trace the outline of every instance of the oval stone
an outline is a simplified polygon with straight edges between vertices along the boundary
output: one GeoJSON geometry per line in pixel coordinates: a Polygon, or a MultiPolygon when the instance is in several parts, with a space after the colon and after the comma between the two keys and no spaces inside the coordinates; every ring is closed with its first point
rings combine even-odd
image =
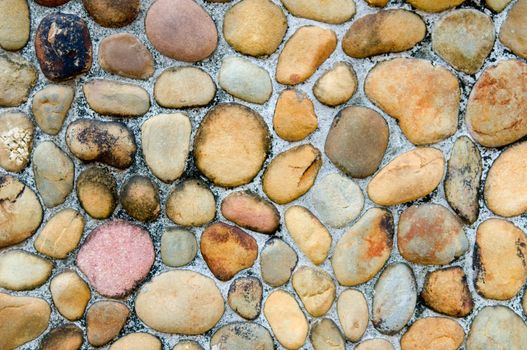
{"type": "Polygon", "coordinates": [[[272,238],[265,243],[260,255],[260,263],[261,275],[264,282],[273,287],[278,287],[288,282],[291,276],[291,274],[297,263],[298,259],[295,250],[282,240],[278,238],[272,238]]]}
{"type": "Polygon", "coordinates": [[[147,333],[131,333],[126,335],[119,339],[110,346],[108,350],[162,350],[162,343],[157,337],[147,333]]]}
{"type": "Polygon", "coordinates": [[[124,304],[119,302],[107,300],[98,301],[91,305],[86,314],[86,322],[87,338],[89,343],[94,346],[102,346],[106,344],[118,334],[124,326],[130,313],[128,307],[124,304]]]}
{"type": "Polygon", "coordinates": [[[71,321],[79,320],[83,315],[91,296],[91,292],[88,284],[74,271],[68,270],[55,276],[51,281],[49,287],[53,302],[59,313],[65,318],[71,321]]]}
{"type": "Polygon", "coordinates": [[[355,349],[356,350],[393,350],[395,349],[392,344],[388,341],[383,339],[371,339],[366,341],[359,343],[355,349]]]}
{"type": "Polygon", "coordinates": [[[307,266],[302,266],[294,272],[292,279],[292,285],[295,291],[300,298],[307,312],[314,317],[319,317],[325,315],[331,307],[336,296],[336,289],[334,281],[328,273],[321,269],[307,266]]]}
{"type": "Polygon", "coordinates": [[[355,2],[351,0],[305,0],[301,1],[295,0],[281,0],[288,11],[295,16],[332,24],[340,24],[345,22],[352,18],[355,13],[355,2]]]}
{"type": "Polygon", "coordinates": [[[147,112],[150,107],[150,101],[148,92],[141,87],[136,85],[129,84],[108,80],[97,79],[86,82],[83,86],[83,90],[86,100],[91,108],[99,114],[123,117],[135,117],[143,115],[147,112]]]}
{"type": "Polygon", "coordinates": [[[228,304],[237,314],[246,319],[254,320],[260,315],[263,292],[262,284],[258,278],[254,277],[241,277],[237,279],[230,285],[228,293],[228,304]]]}
{"type": "Polygon", "coordinates": [[[227,219],[244,228],[258,232],[268,234],[272,234],[278,229],[280,222],[280,215],[276,207],[270,202],[249,191],[231,192],[223,201],[221,205],[221,211],[223,216],[227,219]]]}
{"type": "Polygon", "coordinates": [[[133,22],[140,12],[141,0],[128,0],[124,1],[108,0],[83,0],[84,7],[89,14],[95,21],[95,22],[104,27],[123,27],[133,22]]]}
{"type": "Polygon", "coordinates": [[[21,172],[28,164],[33,144],[34,128],[33,123],[25,114],[17,112],[5,112],[0,115],[0,167],[7,171],[14,172],[21,172]]]}
{"type": "Polygon", "coordinates": [[[344,62],[338,62],[331,68],[324,73],[315,83],[313,87],[313,93],[318,100],[322,103],[329,106],[334,106],[345,103],[353,96],[357,89],[358,84],[356,74],[351,65],[344,62]]]}
{"type": "Polygon", "coordinates": [[[0,287],[10,290],[17,291],[31,290],[40,286],[46,282],[50,276],[54,265],[49,261],[38,256],[22,250],[11,250],[5,252],[0,255],[0,287]]]}
{"type": "Polygon", "coordinates": [[[401,350],[408,350],[433,349],[450,350],[458,350],[463,343],[465,335],[463,328],[454,320],[442,317],[426,317],[415,321],[401,338],[401,350]]]}
{"type": "Polygon", "coordinates": [[[34,95],[32,105],[32,111],[36,122],[43,132],[52,135],[57,135],[61,129],[72,104],[74,97],[74,90],[71,86],[63,85],[48,85],[34,95]]]}
{"type": "Polygon", "coordinates": [[[79,203],[86,213],[92,217],[99,220],[106,219],[111,216],[117,205],[118,199],[116,178],[106,168],[98,167],[90,167],[83,170],[79,175],[77,179],[77,195],[79,203]]]}
{"type": "Polygon", "coordinates": [[[197,180],[186,180],[176,186],[167,199],[166,208],[167,217],[175,223],[182,226],[201,226],[213,220],[216,213],[216,204],[214,195],[207,185],[197,180]]]}
{"type": "Polygon", "coordinates": [[[5,0],[0,3],[0,47],[6,50],[18,50],[24,47],[28,41],[30,30],[30,20],[29,7],[26,0],[5,0]]]}
{"type": "Polygon", "coordinates": [[[195,257],[197,253],[198,245],[196,238],[190,231],[173,228],[169,228],[164,231],[161,240],[161,257],[164,264],[173,267],[183,266],[189,264],[195,257]]]}
{"type": "Polygon", "coordinates": [[[48,7],[55,7],[63,5],[69,2],[71,0],[36,0],[34,1],[40,5],[48,7]]]}
{"type": "Polygon", "coordinates": [[[275,110],[273,117],[273,127],[279,137],[289,142],[300,141],[304,139],[316,130],[318,123],[313,103],[306,94],[297,90],[288,90],[281,91],[279,98],[276,103],[275,110]]]}
{"type": "Polygon", "coordinates": [[[512,0],[485,0],[485,6],[498,13],[504,10],[512,0]]]}
{"type": "Polygon", "coordinates": [[[149,222],[154,220],[159,216],[161,209],[160,205],[159,190],[158,186],[148,177],[140,175],[134,175],[126,179],[127,180],[122,184],[119,197],[121,206],[130,217],[142,222],[149,222]]]}
{"type": "Polygon", "coordinates": [[[35,249],[40,253],[56,259],[63,259],[78,246],[85,226],[85,221],[82,215],[76,210],[67,208],[58,212],[49,219],[35,240],[34,245],[35,249]]]}
{"type": "Polygon", "coordinates": [[[200,68],[189,66],[184,67],[170,68],[162,72],[157,79],[154,88],[154,95],[157,102],[160,106],[168,108],[183,108],[204,106],[210,103],[214,98],[216,94],[216,86],[209,74],[200,68]]]}
{"type": "Polygon", "coordinates": [[[360,340],[368,327],[369,317],[368,305],[365,297],[359,290],[351,289],[347,289],[341,293],[337,301],[337,311],[340,324],[347,339],[353,342],[360,340]]]}
{"type": "MultiPolygon", "coordinates": [[[[512,7],[509,12],[505,21],[500,28],[499,38],[502,44],[508,48],[514,53],[520,57],[527,58],[527,44],[525,40],[527,33],[527,24],[525,20],[527,13],[527,0],[518,0],[512,7]]],[[[505,7],[510,1],[506,1],[505,7]]]]}
{"type": "Polygon", "coordinates": [[[274,350],[274,345],[273,340],[268,330],[259,324],[250,322],[235,322],[221,327],[215,332],[210,341],[211,349],[224,350],[222,349],[237,350],[255,349],[262,350],[274,350]]]}
{"type": "Polygon", "coordinates": [[[40,350],[53,350],[57,349],[64,350],[77,350],[81,348],[84,342],[83,335],[83,331],[77,326],[73,324],[66,324],[55,328],[48,332],[42,339],[40,346],[40,350]]]}
{"type": "Polygon", "coordinates": [[[327,318],[315,321],[311,329],[310,338],[311,342],[313,346],[314,350],[345,350],[345,340],[340,331],[338,327],[333,320],[327,318]]]}
{"type": "Polygon", "coordinates": [[[407,0],[408,3],[420,10],[428,12],[440,12],[457,6],[463,3],[466,0],[407,0]]]}
{"type": "Polygon", "coordinates": [[[272,83],[268,72],[259,66],[245,59],[233,56],[224,58],[218,76],[218,80],[221,87],[230,94],[245,101],[260,104],[265,103],[270,97],[272,93],[272,83]]]}

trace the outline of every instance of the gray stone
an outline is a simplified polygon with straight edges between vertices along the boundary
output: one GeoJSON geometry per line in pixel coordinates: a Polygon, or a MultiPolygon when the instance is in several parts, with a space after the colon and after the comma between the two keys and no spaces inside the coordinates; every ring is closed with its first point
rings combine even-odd
{"type": "Polygon", "coordinates": [[[268,350],[273,350],[274,346],[273,339],[268,330],[259,324],[247,322],[236,322],[224,326],[218,329],[211,339],[211,349],[220,350],[245,350],[249,349],[268,350]]]}
{"type": "Polygon", "coordinates": [[[169,266],[176,267],[187,265],[194,259],[197,253],[198,245],[194,234],[188,231],[174,228],[170,228],[165,230],[161,238],[161,257],[164,264],[169,266]]]}
{"type": "Polygon", "coordinates": [[[72,87],[64,85],[49,85],[35,94],[32,104],[32,111],[35,117],[35,120],[40,128],[47,134],[54,135],[58,134],[62,127],[65,119],[70,109],[74,96],[74,90],[72,87]]]}
{"type": "Polygon", "coordinates": [[[220,86],[230,94],[243,100],[254,103],[261,104],[265,103],[270,97],[272,93],[272,84],[269,74],[266,70],[247,60],[236,57],[226,57],[223,61],[219,74],[218,79],[220,86]]]}
{"type": "Polygon", "coordinates": [[[274,238],[267,241],[260,255],[260,259],[261,275],[265,283],[266,283],[273,287],[277,287],[286,283],[291,276],[291,274],[297,263],[298,259],[296,252],[286,243],[280,239],[274,238]]]}

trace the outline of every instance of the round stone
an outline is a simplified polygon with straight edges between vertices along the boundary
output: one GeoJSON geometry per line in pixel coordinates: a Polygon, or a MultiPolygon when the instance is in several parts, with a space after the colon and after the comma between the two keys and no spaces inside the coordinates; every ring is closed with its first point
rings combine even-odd
{"type": "Polygon", "coordinates": [[[160,106],[168,108],[184,108],[205,106],[213,100],[216,94],[216,85],[208,73],[200,68],[189,66],[184,67],[170,68],[162,72],[156,80],[154,88],[154,95],[157,102],[160,106]]]}
{"type": "Polygon", "coordinates": [[[24,47],[28,41],[30,30],[30,20],[29,7],[26,0],[6,0],[1,2],[0,3],[0,47],[6,50],[18,50],[24,47]]]}
{"type": "Polygon", "coordinates": [[[465,333],[462,327],[454,320],[442,317],[426,317],[416,321],[406,332],[401,338],[401,350],[408,350],[431,349],[454,350],[459,349],[464,342],[465,333]]]}
{"type": "Polygon", "coordinates": [[[97,347],[102,346],[106,344],[118,335],[121,330],[124,326],[130,313],[126,305],[119,302],[106,300],[94,303],[88,310],[86,315],[87,333],[87,338],[90,344],[97,347]]]}
{"type": "Polygon", "coordinates": [[[352,0],[311,0],[305,1],[285,0],[281,0],[284,5],[294,16],[301,17],[331,24],[340,24],[345,22],[352,18],[355,13],[355,2],[352,0]]]}
{"type": "Polygon", "coordinates": [[[59,274],[52,279],[50,285],[50,290],[53,302],[60,314],[70,321],[74,321],[80,319],[83,315],[91,296],[91,293],[89,288],[85,281],[80,278],[76,272],[72,271],[67,271],[59,274]]]}
{"type": "Polygon", "coordinates": [[[237,225],[247,229],[266,234],[271,234],[278,230],[280,222],[280,215],[277,209],[272,203],[249,191],[239,191],[231,193],[224,198],[221,205],[221,211],[223,216],[237,225]]]}
{"type": "Polygon", "coordinates": [[[302,266],[294,272],[292,279],[292,285],[308,313],[315,317],[319,317],[325,315],[331,307],[336,296],[336,289],[334,281],[328,273],[321,269],[309,267],[310,266],[302,266]]]}
{"type": "Polygon", "coordinates": [[[26,101],[30,91],[37,81],[38,74],[34,66],[28,61],[20,55],[10,53],[0,52],[0,107],[15,107],[20,105],[26,101]]]}
{"type": "Polygon", "coordinates": [[[0,115],[0,167],[7,171],[14,172],[21,172],[28,164],[33,143],[34,128],[32,122],[25,114],[17,112],[5,112],[0,115]]]}
{"type": "Polygon", "coordinates": [[[359,290],[351,289],[347,289],[341,293],[337,301],[337,311],[340,324],[347,339],[353,342],[356,342],[360,340],[364,334],[368,326],[369,318],[368,304],[363,294],[359,290]]]}
{"type": "Polygon", "coordinates": [[[84,7],[91,17],[100,25],[104,27],[122,27],[132,23],[139,14],[140,10],[140,0],[129,0],[125,1],[107,0],[83,0],[84,7]]]}
{"type": "Polygon", "coordinates": [[[248,102],[259,104],[263,104],[271,97],[272,91],[272,83],[268,72],[264,69],[248,60],[233,56],[224,58],[221,65],[218,77],[218,81],[221,87],[228,93],[238,98],[248,102]]]}
{"type": "Polygon", "coordinates": [[[334,321],[328,318],[324,318],[315,322],[311,329],[310,338],[311,342],[313,346],[314,350],[345,350],[345,340],[337,326],[334,321]]]}
{"type": "Polygon", "coordinates": [[[383,339],[371,339],[366,341],[359,343],[355,349],[356,350],[395,350],[395,349],[392,344],[388,341],[383,339]]]}
{"type": "MultiPolygon", "coordinates": [[[[527,58],[527,44],[525,41],[525,37],[527,34],[527,24],[524,19],[527,15],[527,0],[518,0],[512,7],[509,12],[505,21],[501,26],[499,36],[500,42],[514,53],[520,57],[527,58]]],[[[505,7],[510,1],[506,1],[505,7]]]]}
{"type": "Polygon", "coordinates": [[[317,129],[318,123],[313,104],[306,94],[297,90],[284,90],[280,95],[277,101],[273,118],[273,127],[279,137],[287,141],[293,142],[303,140],[317,129]]]}
{"type": "Polygon", "coordinates": [[[116,181],[114,177],[106,168],[90,167],[81,172],[77,179],[77,196],[81,206],[90,216],[96,219],[105,219],[111,216],[117,205],[118,198],[116,181]]]}
{"type": "Polygon", "coordinates": [[[218,349],[241,350],[251,349],[266,350],[275,350],[273,339],[266,328],[256,323],[248,322],[234,322],[220,328],[215,332],[210,341],[211,349],[218,349]]]}
{"type": "Polygon", "coordinates": [[[253,320],[257,318],[260,314],[263,290],[260,280],[254,277],[240,277],[233,281],[233,282],[229,288],[227,301],[229,305],[237,314],[246,319],[253,320]]]}
{"type": "Polygon", "coordinates": [[[176,224],[184,226],[201,226],[213,220],[216,213],[216,204],[214,196],[210,189],[203,183],[197,180],[187,180],[175,188],[169,195],[166,206],[166,212],[168,217],[176,224]]]}
{"type": "Polygon", "coordinates": [[[147,91],[138,85],[124,83],[111,80],[100,79],[97,79],[86,82],[83,86],[83,91],[87,102],[91,109],[100,114],[118,117],[136,117],[144,115],[150,107],[150,97],[147,91]]]}
{"type": "Polygon", "coordinates": [[[74,90],[71,86],[63,85],[48,85],[34,95],[32,105],[32,111],[36,122],[43,132],[52,135],[57,135],[60,131],[66,118],[72,104],[74,96],[74,90]]]}
{"type": "Polygon", "coordinates": [[[273,287],[278,287],[288,282],[291,276],[291,274],[297,263],[298,259],[296,252],[289,245],[279,238],[272,238],[266,242],[264,247],[260,255],[260,266],[262,279],[267,284],[273,287]]]}
{"type": "Polygon", "coordinates": [[[180,267],[189,264],[195,257],[197,253],[198,245],[196,238],[191,232],[175,228],[165,229],[161,238],[161,257],[164,264],[173,267],[180,267]]]}
{"type": "Polygon", "coordinates": [[[43,337],[40,347],[41,350],[76,350],[80,349],[84,342],[83,336],[83,332],[80,328],[73,324],[67,324],[53,329],[43,337]]]}
{"type": "Polygon", "coordinates": [[[330,69],[325,72],[316,82],[313,87],[313,93],[318,100],[322,103],[329,106],[336,106],[344,103],[351,99],[357,88],[358,84],[356,74],[351,65],[344,62],[338,62],[330,69]]]}
{"type": "Polygon", "coordinates": [[[411,5],[420,10],[428,12],[440,12],[457,6],[463,3],[466,0],[407,0],[411,5]]]}
{"type": "Polygon", "coordinates": [[[34,245],[35,249],[40,253],[56,259],[63,259],[78,246],[85,226],[85,221],[83,217],[77,210],[71,209],[63,209],[51,217],[47,222],[35,240],[34,245]]]}
{"type": "Polygon", "coordinates": [[[109,350],[162,350],[162,344],[160,340],[156,337],[147,333],[131,333],[126,335],[115,342],[110,346],[109,350]]]}
{"type": "Polygon", "coordinates": [[[0,255],[0,287],[15,291],[31,290],[40,286],[46,282],[50,276],[54,265],[49,261],[38,256],[22,250],[11,250],[5,252],[0,255]]]}
{"type": "Polygon", "coordinates": [[[122,185],[120,195],[120,201],[121,205],[128,215],[139,221],[146,222],[153,221],[159,216],[160,210],[160,204],[159,191],[156,184],[151,181],[147,176],[135,175],[126,180],[126,182],[122,185]]]}
{"type": "Polygon", "coordinates": [[[186,341],[181,341],[176,344],[172,350],[203,350],[203,347],[198,343],[194,341],[190,340],[184,340],[186,341]]]}

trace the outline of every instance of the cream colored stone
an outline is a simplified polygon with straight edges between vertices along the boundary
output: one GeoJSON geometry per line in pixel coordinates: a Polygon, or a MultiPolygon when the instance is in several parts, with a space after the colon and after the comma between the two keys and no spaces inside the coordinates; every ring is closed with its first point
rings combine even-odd
{"type": "Polygon", "coordinates": [[[351,65],[344,62],[339,62],[330,69],[325,72],[316,82],[313,87],[313,93],[318,100],[324,104],[330,106],[335,106],[347,102],[353,95],[356,92],[358,84],[356,74],[351,65]]]}
{"type": "Polygon", "coordinates": [[[218,77],[218,81],[221,87],[227,92],[233,96],[248,102],[259,104],[263,104],[272,96],[272,83],[268,71],[249,60],[234,56],[223,58],[218,77]]]}
{"type": "Polygon", "coordinates": [[[49,219],[37,237],[34,243],[35,249],[39,252],[50,257],[58,259],[63,259],[78,246],[85,226],[85,221],[82,215],[76,209],[63,209],[49,219]]]}
{"type": "Polygon", "coordinates": [[[336,296],[336,289],[335,284],[330,275],[323,270],[306,266],[302,266],[294,272],[292,279],[292,283],[293,287],[300,298],[305,308],[312,316],[317,317],[325,315],[331,307],[336,296]]]}
{"type": "Polygon", "coordinates": [[[0,52],[0,107],[15,107],[20,105],[27,100],[30,91],[37,81],[38,73],[34,66],[27,60],[20,55],[0,52]]]}
{"type": "Polygon", "coordinates": [[[428,12],[440,12],[457,6],[463,3],[466,0],[407,0],[408,3],[420,10],[428,12]]]}
{"type": "Polygon", "coordinates": [[[486,6],[496,12],[500,12],[503,11],[512,0],[485,0],[486,6]]]}
{"type": "Polygon", "coordinates": [[[25,0],[4,0],[0,2],[0,47],[6,50],[18,50],[24,47],[28,41],[30,33],[30,16],[28,2],[25,0]]]}
{"type": "Polygon", "coordinates": [[[128,84],[110,80],[97,79],[87,82],[83,85],[83,89],[85,97],[89,105],[95,112],[106,115],[125,117],[136,117],[144,115],[150,107],[150,98],[148,92],[138,85],[128,84]]]}
{"type": "Polygon", "coordinates": [[[364,334],[368,326],[369,318],[368,304],[363,294],[359,290],[351,289],[347,289],[341,293],[337,301],[337,311],[340,324],[343,331],[347,339],[353,342],[356,342],[360,340],[364,334]]]}
{"type": "Polygon", "coordinates": [[[74,90],[72,87],[64,85],[48,85],[34,95],[32,105],[32,111],[36,122],[43,132],[52,135],[58,134],[62,127],[65,119],[70,109],[74,96],[74,90]]]}
{"type": "Polygon", "coordinates": [[[0,255],[0,287],[11,290],[18,291],[35,289],[45,283],[51,274],[54,265],[49,261],[38,256],[22,250],[11,250],[5,252],[0,255]]]}
{"type": "Polygon", "coordinates": [[[157,102],[160,106],[168,108],[183,108],[204,106],[211,102],[216,94],[216,87],[212,79],[209,74],[200,68],[189,66],[170,68],[162,72],[157,79],[154,88],[154,95],[157,102]]]}
{"type": "Polygon", "coordinates": [[[32,122],[25,114],[17,112],[5,112],[0,115],[0,167],[7,171],[16,172],[20,172],[28,165],[33,142],[34,128],[32,122]]]}
{"type": "Polygon", "coordinates": [[[517,55],[523,58],[527,58],[527,22],[525,19],[527,15],[527,0],[518,0],[512,7],[509,12],[505,21],[500,29],[499,38],[504,45],[517,55]]]}
{"type": "Polygon", "coordinates": [[[332,24],[340,24],[347,21],[352,18],[356,11],[354,0],[282,0],[282,2],[289,12],[296,16],[332,24]]]}
{"type": "Polygon", "coordinates": [[[156,337],[147,333],[131,333],[126,335],[118,340],[110,346],[109,350],[162,350],[162,344],[160,340],[156,337]]]}
{"type": "Polygon", "coordinates": [[[204,184],[196,180],[187,180],[181,184],[171,192],[167,201],[166,210],[167,216],[176,224],[184,226],[201,226],[213,220],[216,212],[216,204],[214,196],[210,189],[204,184]]]}

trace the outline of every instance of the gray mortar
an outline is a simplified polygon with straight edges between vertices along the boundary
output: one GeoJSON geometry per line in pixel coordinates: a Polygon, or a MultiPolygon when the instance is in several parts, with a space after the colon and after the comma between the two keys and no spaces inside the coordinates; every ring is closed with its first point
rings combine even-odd
{"type": "MultiPolygon", "coordinates": [[[[299,27],[310,24],[334,30],[339,40],[336,50],[311,78],[295,87],[307,93],[314,103],[319,125],[318,129],[304,141],[292,143],[280,139],[272,128],[272,118],[278,94],[287,87],[273,80],[273,96],[263,105],[256,105],[234,98],[219,88],[214,100],[208,107],[182,110],[166,109],[158,106],[153,97],[153,89],[156,78],[168,67],[189,65],[160,55],[147,40],[144,29],[144,17],[152,0],[142,0],[140,16],[131,25],[118,29],[110,29],[99,26],[87,15],[80,0],[74,0],[58,8],[43,7],[30,0],[31,20],[31,40],[20,53],[38,67],[34,49],[34,35],[40,21],[45,15],[59,11],[78,15],[88,23],[94,50],[94,63],[90,73],[75,79],[76,98],[63,128],[57,136],[43,134],[37,126],[33,145],[49,139],[70,155],[75,164],[76,176],[87,166],[72,155],[64,141],[66,126],[75,119],[86,117],[102,120],[120,120],[133,130],[138,147],[135,162],[129,169],[122,171],[109,167],[121,186],[125,178],[135,174],[147,175],[159,186],[162,206],[175,185],[188,178],[199,178],[209,184],[217,200],[217,220],[225,220],[219,211],[219,205],[224,197],[234,190],[220,188],[212,184],[197,171],[190,156],[185,174],[173,184],[166,184],[153,177],[144,163],[141,148],[140,127],[145,120],[160,113],[184,112],[190,117],[193,127],[192,138],[200,122],[209,108],[223,102],[236,101],[258,111],[264,118],[272,135],[272,149],[263,169],[275,155],[298,144],[311,143],[323,151],[325,137],[337,112],[348,105],[363,105],[378,111],[387,120],[390,130],[389,146],[381,166],[385,165],[396,156],[415,147],[403,136],[395,120],[383,112],[369,101],[363,91],[364,80],[368,72],[376,63],[396,57],[413,57],[426,58],[458,75],[462,88],[462,99],[459,116],[459,127],[455,135],[432,146],[441,150],[448,159],[453,142],[461,135],[468,135],[464,121],[464,112],[469,94],[476,80],[484,69],[501,59],[517,58],[497,40],[491,54],[478,74],[471,76],[456,71],[434,53],[431,48],[431,30],[438,19],[451,11],[434,14],[417,11],[425,20],[427,27],[426,39],[410,51],[397,54],[380,55],[367,59],[353,59],[344,54],[341,47],[342,39],[351,22],[378,9],[367,6],[364,0],[355,0],[357,12],[352,20],[340,25],[330,25],[289,15],[278,0],[271,0],[283,8],[288,17],[288,29],[284,40],[275,54],[262,58],[243,57],[266,69],[273,78],[278,56],[286,41],[299,27]],[[107,78],[141,85],[150,93],[152,106],[144,117],[121,119],[98,115],[87,106],[82,90],[83,83],[95,78],[107,78]],[[111,75],[101,69],[98,64],[97,54],[99,43],[104,37],[119,32],[135,33],[154,55],[156,69],[152,78],[143,82],[111,75]],[[358,75],[359,89],[349,102],[336,108],[330,108],[318,102],[312,92],[312,86],[321,74],[338,61],[350,62],[358,75]]],[[[484,200],[480,199],[481,209],[478,222],[465,228],[472,248],[452,265],[464,267],[475,304],[474,311],[467,317],[457,319],[468,334],[470,323],[480,309],[488,305],[507,305],[525,320],[521,306],[521,298],[525,291],[525,285],[515,298],[505,302],[493,301],[482,298],[474,289],[475,270],[473,264],[473,254],[476,226],[493,215],[485,206],[484,200]]],[[[119,337],[132,332],[148,332],[157,336],[163,341],[163,349],[171,349],[181,339],[194,339],[208,350],[211,336],[220,327],[231,322],[243,320],[226,305],[224,316],[212,330],[201,336],[170,335],[151,330],[136,317],[132,310],[137,290],[125,300],[133,314],[119,337]]],[[[210,58],[197,64],[216,80],[222,57],[234,55],[239,56],[225,41],[222,34],[222,21],[224,12],[235,3],[219,4],[197,0],[212,17],[217,26],[220,36],[218,48],[210,58]]],[[[156,252],[155,263],[146,281],[158,274],[172,269],[162,264],[159,252],[161,235],[164,228],[174,226],[164,212],[154,223],[144,225],[153,236],[156,252]]],[[[37,296],[46,299],[53,306],[50,324],[44,335],[53,328],[69,322],[58,313],[51,300],[48,281],[38,289],[25,292],[13,292],[0,289],[13,295],[37,296]]],[[[198,251],[196,259],[184,268],[199,272],[214,279],[226,301],[229,283],[215,280],[198,251]]],[[[493,18],[497,35],[510,7],[499,14],[494,14],[483,5],[484,0],[468,0],[461,8],[474,7],[493,18]]],[[[9,110],[23,111],[32,118],[31,103],[34,94],[49,83],[40,72],[38,81],[27,102],[18,108],[0,109],[0,113],[9,110]]],[[[85,278],[75,265],[76,250],[64,260],[54,260],[53,276],[67,269],[74,269],[85,278]]],[[[388,339],[398,350],[400,335],[386,336],[379,333],[371,323],[362,339],[379,338],[388,339]]],[[[480,148],[484,162],[483,180],[492,163],[502,149],[480,148]]],[[[43,223],[61,208],[79,208],[74,190],[63,205],[45,211],[43,223]]],[[[379,275],[356,288],[365,294],[371,312],[374,285],[379,275]]],[[[435,192],[418,202],[434,202],[448,207],[442,184],[435,192]]],[[[407,263],[413,268],[420,291],[427,271],[438,268],[407,263]]],[[[309,192],[301,198],[286,206],[278,206],[282,219],[284,210],[291,205],[303,205],[315,213],[309,192]]],[[[30,164],[18,177],[37,193],[30,164]]],[[[409,324],[422,317],[438,315],[418,302],[415,314],[409,324]]],[[[316,181],[329,173],[338,171],[323,153],[323,165],[316,181]]],[[[338,240],[357,220],[341,229],[330,229],[333,239],[330,257],[338,240]]],[[[83,212],[87,224],[79,247],[94,227],[103,222],[91,218],[83,212]]],[[[250,184],[235,189],[250,189],[263,196],[260,173],[250,184]]],[[[36,234],[25,242],[7,249],[21,248],[37,254],[32,243],[44,225],[40,226],[36,234]]],[[[366,197],[363,212],[375,205],[367,198],[365,188],[370,179],[356,180],[366,197]]],[[[281,229],[276,233],[291,246],[297,248],[285,228],[282,220],[281,229]]],[[[394,248],[388,263],[407,262],[398,254],[396,238],[394,236],[394,248]]],[[[260,267],[258,259],[253,267],[240,273],[235,277],[251,275],[259,276],[260,267]]],[[[386,8],[412,9],[402,0],[392,0],[386,8]]],[[[38,349],[42,336],[20,347],[25,350],[38,349]]],[[[390,207],[396,223],[401,212],[411,204],[390,207]]],[[[525,231],[527,224],[524,214],[511,220],[525,231]]],[[[269,236],[253,232],[260,250],[269,236]]],[[[124,218],[131,221],[119,205],[111,218],[124,218]]],[[[296,248],[299,258],[298,266],[313,264],[296,248]]],[[[338,323],[335,302],[326,316],[338,323]]],[[[329,258],[320,266],[335,278],[329,258]]],[[[263,313],[254,321],[270,329],[263,313]]],[[[93,290],[90,305],[103,298],[93,290]]],[[[264,283],[264,300],[273,289],[264,283]]],[[[293,293],[301,306],[290,283],[281,288],[293,293]]],[[[86,325],[84,319],[74,323],[85,331],[86,325]]],[[[198,239],[204,228],[192,228],[198,239]]],[[[313,349],[308,337],[304,349],[313,349]]],[[[337,295],[347,288],[337,285],[337,295]]],[[[86,341],[81,349],[93,348],[86,341]]],[[[354,343],[347,342],[347,349],[354,348],[354,343]]],[[[304,311],[311,323],[314,319],[304,311]]],[[[276,349],[283,349],[276,340],[276,349]]]]}

